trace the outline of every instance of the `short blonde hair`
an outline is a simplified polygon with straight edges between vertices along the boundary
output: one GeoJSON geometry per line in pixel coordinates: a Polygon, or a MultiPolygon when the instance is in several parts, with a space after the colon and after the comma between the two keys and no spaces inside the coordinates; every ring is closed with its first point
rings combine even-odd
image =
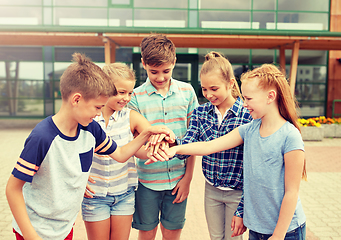
{"type": "Polygon", "coordinates": [[[75,53],[72,55],[73,59],[73,63],[65,70],[60,79],[60,88],[62,99],[65,100],[69,98],[71,94],[78,92],[82,94],[82,97],[86,100],[94,99],[100,96],[104,96],[108,97],[118,94],[112,80],[108,75],[103,72],[101,68],[92,62],[91,59],[80,53],[75,53]]]}
{"type": "Polygon", "coordinates": [[[132,81],[136,81],[135,73],[133,69],[129,68],[125,63],[117,62],[116,63],[112,63],[108,65],[103,66],[103,72],[107,74],[114,82],[119,78],[121,78],[132,81]]]}

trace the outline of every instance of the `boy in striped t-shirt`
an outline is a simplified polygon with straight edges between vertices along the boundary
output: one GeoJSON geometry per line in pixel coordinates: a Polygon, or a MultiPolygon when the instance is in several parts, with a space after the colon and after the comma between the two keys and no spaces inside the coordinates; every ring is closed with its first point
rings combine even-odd
{"type": "MultiPolygon", "coordinates": [[[[135,89],[131,100],[129,106],[140,113],[153,125],[165,125],[171,129],[178,137],[182,138],[186,132],[189,120],[192,112],[198,105],[197,98],[193,87],[189,84],[176,80],[172,78],[172,73],[176,60],[175,47],[172,41],[163,35],[150,35],[142,40],[141,47],[142,63],[144,68],[147,72],[148,77],[145,83],[135,89]]],[[[161,221],[161,231],[165,239],[179,239],[185,220],[185,213],[188,193],[194,167],[194,157],[189,157],[186,162],[175,158],[173,161],[157,162],[150,165],[144,165],[146,160],[136,159],[139,182],[136,194],[135,211],[133,218],[133,227],[139,230],[139,239],[154,239],[159,221],[161,221]]]]}

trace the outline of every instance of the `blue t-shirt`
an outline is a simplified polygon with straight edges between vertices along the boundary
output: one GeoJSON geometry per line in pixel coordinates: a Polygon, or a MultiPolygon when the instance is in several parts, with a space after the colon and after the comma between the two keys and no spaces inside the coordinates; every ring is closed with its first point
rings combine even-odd
{"type": "MultiPolygon", "coordinates": [[[[97,122],[94,121],[85,127],[78,124],[78,131],[76,137],[69,137],[62,134],[54,123],[51,116],[42,121],[34,128],[29,136],[26,140],[24,148],[16,165],[12,173],[17,178],[27,182],[23,186],[23,194],[29,218],[38,235],[45,240],[63,240],[68,235],[72,228],[80,208],[88,178],[94,152],[101,154],[110,154],[116,150],[116,143],[110,139],[102,129],[97,122]]],[[[17,224],[14,219],[13,227],[17,232],[22,234],[17,224]]]]}
{"type": "MultiPolygon", "coordinates": [[[[284,195],[284,175],[285,171],[284,160],[284,154],[294,150],[300,150],[304,151],[304,144],[300,133],[296,127],[287,121],[279,130],[267,137],[261,137],[259,131],[261,123],[261,119],[256,119],[249,123],[239,127],[239,132],[244,142],[244,157],[243,161],[244,179],[244,215],[243,220],[246,227],[256,232],[264,234],[272,234],[276,226],[278,219],[281,205],[284,195]]],[[[305,222],[306,218],[299,197],[298,199],[296,209],[289,227],[288,231],[294,230],[305,222]]]]}

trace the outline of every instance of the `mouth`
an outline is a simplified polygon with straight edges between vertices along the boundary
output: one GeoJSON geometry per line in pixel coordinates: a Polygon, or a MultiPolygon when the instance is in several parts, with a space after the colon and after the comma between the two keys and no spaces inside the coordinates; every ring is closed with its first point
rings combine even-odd
{"type": "Polygon", "coordinates": [[[212,103],[214,103],[218,101],[218,99],[216,98],[214,99],[213,99],[208,100],[212,103]]]}
{"type": "Polygon", "coordinates": [[[126,102],[122,103],[122,102],[117,103],[122,107],[126,106],[128,104],[126,102]]]}

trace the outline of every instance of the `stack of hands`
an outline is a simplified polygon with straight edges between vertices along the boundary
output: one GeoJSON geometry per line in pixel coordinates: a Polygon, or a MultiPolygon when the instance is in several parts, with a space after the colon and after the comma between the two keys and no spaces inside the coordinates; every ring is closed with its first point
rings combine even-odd
{"type": "Polygon", "coordinates": [[[175,134],[170,130],[169,134],[155,134],[150,137],[149,140],[145,146],[146,151],[148,148],[148,153],[147,155],[149,159],[145,162],[146,165],[159,161],[166,161],[168,160],[176,154],[175,150],[172,146],[176,146],[175,139],[175,134]]]}

